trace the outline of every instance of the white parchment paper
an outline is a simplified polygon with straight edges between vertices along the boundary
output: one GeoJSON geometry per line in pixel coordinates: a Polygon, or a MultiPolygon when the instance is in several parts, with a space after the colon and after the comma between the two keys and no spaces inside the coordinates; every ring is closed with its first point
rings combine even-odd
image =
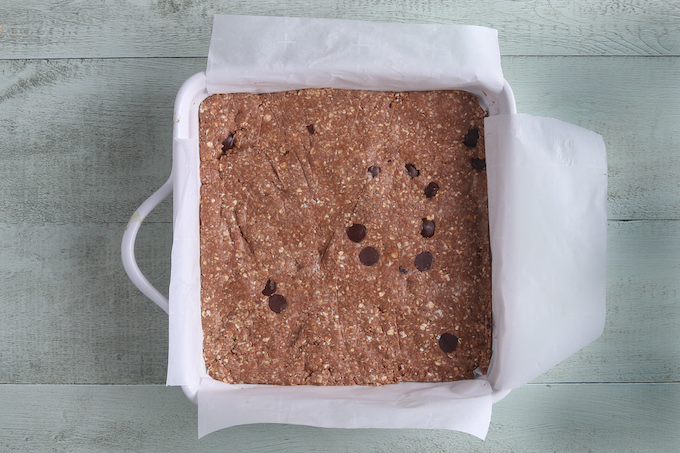
{"type": "Polygon", "coordinates": [[[191,88],[179,90],[178,105],[188,105],[186,111],[176,110],[173,162],[174,194],[174,235],[170,292],[170,332],[168,385],[183,385],[188,394],[197,396],[200,436],[236,424],[275,422],[342,428],[434,428],[458,430],[485,438],[490,422],[492,401],[506,391],[526,383],[599,336],[604,320],[604,267],[606,212],[606,163],[604,145],[599,135],[566,123],[523,115],[493,116],[487,119],[486,131],[493,274],[494,351],[488,377],[450,383],[405,383],[376,387],[346,386],[342,387],[231,385],[211,380],[202,361],[202,336],[200,313],[198,202],[199,175],[197,124],[186,129],[186,121],[198,113],[198,104],[208,93],[281,91],[309,87],[387,90],[464,89],[478,95],[484,106],[495,106],[504,88],[496,30],[471,26],[392,24],[340,20],[229,16],[216,16],[205,78],[199,80],[201,94],[185,102],[181,99],[191,88]],[[179,124],[188,131],[177,134],[179,124]]]}
{"type": "Polygon", "coordinates": [[[492,296],[494,323],[493,354],[488,377],[495,389],[512,389],[525,384],[600,336],[604,327],[606,290],[605,285],[607,167],[604,141],[600,135],[577,126],[553,119],[520,114],[493,116],[485,119],[485,134],[492,264],[492,296]]]}
{"type": "Polygon", "coordinates": [[[288,423],[333,428],[433,428],[459,430],[484,438],[488,430],[491,416],[490,384],[483,379],[443,383],[403,383],[378,387],[356,386],[323,387],[315,386],[291,386],[235,385],[226,387],[223,383],[208,378],[204,381],[198,394],[199,426],[199,436],[230,426],[251,423],[288,423]]]}
{"type": "Polygon", "coordinates": [[[498,94],[503,88],[503,78],[496,30],[478,26],[401,24],[328,19],[281,18],[246,16],[215,16],[207,69],[208,93],[249,92],[271,92],[314,87],[329,87],[347,89],[388,90],[420,90],[447,89],[453,86],[478,94],[484,98],[498,94]]]}

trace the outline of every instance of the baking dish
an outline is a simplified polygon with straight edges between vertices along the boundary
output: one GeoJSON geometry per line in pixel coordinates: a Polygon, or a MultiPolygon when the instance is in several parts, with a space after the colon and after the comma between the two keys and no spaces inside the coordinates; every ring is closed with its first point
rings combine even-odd
{"type": "MultiPolygon", "coordinates": [[[[123,237],[122,256],[124,267],[129,277],[135,286],[165,312],[169,313],[169,305],[168,298],[155,288],[146,278],[137,265],[134,254],[134,248],[136,236],[143,221],[153,209],[171,194],[177,181],[184,178],[184,169],[173,162],[172,174],[162,186],[140,205],[128,223],[123,237]]],[[[205,72],[200,72],[189,78],[182,86],[178,92],[175,104],[173,135],[174,143],[188,141],[192,146],[191,151],[198,155],[198,110],[201,102],[209,96],[205,72]]],[[[486,102],[487,98],[480,93],[471,92],[480,98],[480,103],[488,112],[490,116],[516,113],[515,99],[510,84],[506,80],[500,96],[491,102],[486,102]]],[[[181,387],[192,402],[196,403],[196,388],[185,385],[181,387]]],[[[509,389],[502,391],[494,391],[493,396],[494,402],[499,400],[509,393],[509,389]]],[[[197,254],[198,250],[192,250],[187,252],[197,254]]],[[[200,312],[200,305],[194,308],[200,312]]],[[[454,90],[458,88],[453,86],[449,89],[454,90]]]]}

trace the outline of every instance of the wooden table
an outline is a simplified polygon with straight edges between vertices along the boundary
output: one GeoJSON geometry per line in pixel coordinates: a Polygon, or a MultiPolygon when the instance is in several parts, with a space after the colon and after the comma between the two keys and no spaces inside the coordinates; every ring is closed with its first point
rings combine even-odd
{"type": "MultiPolygon", "coordinates": [[[[680,144],[680,1],[605,0],[501,1],[350,0],[338,1],[100,0],[0,0],[0,435],[0,451],[615,451],[680,451],[680,144]],[[499,29],[504,71],[515,92],[519,112],[555,117],[599,132],[607,142],[609,167],[607,325],[600,339],[496,405],[487,441],[457,432],[408,430],[339,430],[283,425],[243,425],[196,439],[196,409],[177,388],[166,388],[167,317],[128,282],[120,261],[120,240],[127,221],[140,202],[164,182],[170,171],[173,101],[183,80],[205,68],[212,20],[215,13],[325,17],[391,21],[475,24],[499,29]]],[[[168,287],[171,239],[171,202],[164,202],[146,221],[136,242],[139,265],[159,287],[168,287]]]]}

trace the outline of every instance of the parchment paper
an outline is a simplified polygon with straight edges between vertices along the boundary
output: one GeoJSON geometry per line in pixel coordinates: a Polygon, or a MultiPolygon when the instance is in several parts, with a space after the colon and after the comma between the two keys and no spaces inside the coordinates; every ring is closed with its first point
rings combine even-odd
{"type": "Polygon", "coordinates": [[[527,383],[600,336],[604,327],[606,290],[605,285],[607,167],[604,141],[600,135],[577,126],[554,119],[519,114],[488,117],[485,121],[485,134],[492,264],[492,298],[494,322],[493,354],[488,377],[494,389],[512,389],[527,383]]]}
{"type": "Polygon", "coordinates": [[[453,86],[476,93],[485,99],[500,92],[503,87],[503,78],[496,30],[477,26],[400,24],[344,20],[258,17],[252,16],[215,16],[212,38],[208,59],[207,79],[208,93],[247,92],[271,92],[314,87],[378,90],[421,90],[446,89],[453,86]]]}
{"type": "MultiPolygon", "coordinates": [[[[175,216],[170,295],[170,336],[168,385],[181,385],[198,391],[199,436],[236,424],[276,422],[343,428],[373,427],[454,429],[484,438],[489,428],[493,396],[526,383],[599,336],[604,320],[604,261],[606,217],[606,168],[604,144],[599,135],[565,123],[523,115],[504,115],[487,119],[486,131],[493,274],[494,351],[488,377],[451,383],[406,383],[375,387],[348,386],[344,387],[229,385],[208,378],[202,359],[198,264],[198,136],[176,137],[173,162],[175,216]]],[[[470,26],[388,24],[338,20],[229,16],[216,16],[206,75],[207,93],[280,91],[308,87],[391,90],[465,89],[478,95],[485,106],[495,103],[504,86],[496,30],[470,26]]]]}

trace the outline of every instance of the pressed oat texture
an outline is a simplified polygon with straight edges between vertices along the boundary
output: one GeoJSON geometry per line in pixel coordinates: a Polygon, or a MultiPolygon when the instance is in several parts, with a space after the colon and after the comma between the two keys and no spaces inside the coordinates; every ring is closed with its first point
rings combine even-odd
{"type": "Polygon", "coordinates": [[[346,385],[375,385],[409,381],[447,381],[472,378],[475,368],[486,372],[491,354],[491,283],[483,125],[484,112],[475,96],[461,91],[381,92],[310,89],[277,93],[213,95],[202,102],[199,112],[201,176],[200,224],[203,345],[206,365],[211,377],[228,383],[346,385]]]}

